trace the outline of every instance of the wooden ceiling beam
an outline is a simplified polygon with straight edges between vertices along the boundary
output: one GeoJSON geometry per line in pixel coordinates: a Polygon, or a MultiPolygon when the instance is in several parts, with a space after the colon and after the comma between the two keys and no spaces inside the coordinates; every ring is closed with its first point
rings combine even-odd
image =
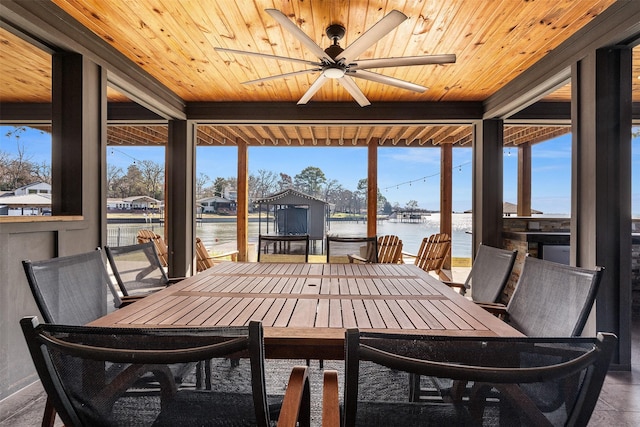
{"type": "Polygon", "coordinates": [[[311,136],[311,144],[315,146],[317,145],[317,139],[315,134],[314,127],[310,126],[309,125],[309,129],[311,136]]]}
{"type": "Polygon", "coordinates": [[[365,145],[368,146],[373,137],[375,131],[375,127],[373,126],[372,125],[369,129],[369,131],[365,139],[365,145]]]}
{"type": "MultiPolygon", "coordinates": [[[[251,138],[239,128],[234,126],[228,126],[227,128],[231,134],[235,136],[238,139],[245,143],[245,144],[250,145],[250,142],[251,138]]],[[[236,144],[238,143],[235,139],[232,143],[236,144]]]]}
{"type": "Polygon", "coordinates": [[[258,133],[258,132],[254,126],[239,126],[239,129],[243,130],[249,137],[249,140],[248,145],[253,145],[255,144],[251,144],[251,139],[252,139],[256,141],[256,145],[264,145],[265,141],[264,142],[264,137],[258,133]]]}
{"type": "Polygon", "coordinates": [[[228,141],[233,144],[235,143],[235,139],[233,135],[227,128],[214,126],[198,126],[198,130],[209,130],[211,133],[215,133],[220,138],[221,145],[226,145],[228,141]]]}
{"type": "Polygon", "coordinates": [[[355,145],[359,144],[358,143],[359,136],[362,129],[362,127],[360,126],[356,126],[356,128],[354,136],[352,140],[352,144],[355,145]]]}
{"type": "Polygon", "coordinates": [[[266,126],[261,126],[260,128],[267,136],[269,140],[271,140],[272,145],[276,146],[278,143],[277,138],[270,128],[266,126]]]}
{"type": "Polygon", "coordinates": [[[294,124],[321,124],[334,123],[338,124],[383,122],[396,123],[432,123],[471,122],[482,119],[482,102],[379,102],[363,108],[354,103],[328,102],[319,102],[301,106],[291,102],[189,102],[186,106],[187,119],[207,123],[294,124]]]}
{"type": "Polygon", "coordinates": [[[408,131],[411,128],[408,126],[404,126],[399,129],[396,133],[396,137],[397,141],[396,144],[398,144],[403,140],[405,141],[405,145],[411,145],[412,141],[407,141],[407,137],[405,136],[408,131]]]}
{"type": "Polygon", "coordinates": [[[296,135],[299,145],[304,145],[304,139],[300,129],[301,128],[297,126],[295,127],[294,127],[296,135]]]}
{"type": "MultiPolygon", "coordinates": [[[[387,127],[385,131],[380,135],[380,139],[378,141],[378,145],[387,145],[387,141],[389,137],[393,131],[393,127],[387,127]]],[[[398,142],[399,141],[392,140],[390,144],[395,146],[398,142]]]]}
{"type": "Polygon", "coordinates": [[[291,144],[291,139],[287,132],[285,127],[283,126],[275,126],[274,129],[278,131],[280,135],[284,142],[284,144],[290,146],[291,144]]]}
{"type": "Polygon", "coordinates": [[[209,146],[218,144],[223,145],[227,143],[223,139],[221,134],[217,132],[211,127],[198,127],[196,134],[196,144],[199,145],[209,145],[209,146]]]}
{"type": "Polygon", "coordinates": [[[418,140],[418,142],[419,146],[424,144],[421,138],[426,133],[428,129],[426,126],[419,126],[415,128],[415,129],[407,138],[406,145],[409,145],[413,143],[413,141],[418,140]]]}

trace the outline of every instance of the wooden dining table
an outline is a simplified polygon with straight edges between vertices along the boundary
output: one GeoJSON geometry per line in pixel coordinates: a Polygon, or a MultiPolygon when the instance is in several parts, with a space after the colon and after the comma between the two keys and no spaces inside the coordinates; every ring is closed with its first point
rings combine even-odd
{"type": "Polygon", "coordinates": [[[408,264],[343,264],[223,262],[211,268],[170,286],[92,322],[91,326],[124,327],[203,327],[247,325],[250,320],[260,320],[264,328],[266,356],[270,358],[343,359],[344,329],[357,327],[363,330],[453,336],[523,336],[519,332],[416,266],[408,264]]]}

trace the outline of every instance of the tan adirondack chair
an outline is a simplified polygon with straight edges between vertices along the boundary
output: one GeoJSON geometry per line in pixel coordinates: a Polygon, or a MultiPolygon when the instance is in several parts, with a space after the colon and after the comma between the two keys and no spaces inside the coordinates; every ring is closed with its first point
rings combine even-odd
{"type": "Polygon", "coordinates": [[[238,252],[237,250],[215,255],[211,255],[202,241],[199,237],[196,237],[195,244],[196,242],[196,262],[197,272],[201,272],[225,260],[237,261],[237,256],[238,252]]]}
{"type": "Polygon", "coordinates": [[[168,247],[163,237],[156,233],[150,230],[142,229],[137,232],[137,242],[140,244],[145,243],[150,241],[154,243],[157,253],[163,267],[168,267],[168,247]]]}
{"type": "Polygon", "coordinates": [[[398,264],[402,263],[402,248],[403,244],[397,235],[383,235],[378,238],[378,263],[391,263],[398,264]]]}
{"type": "Polygon", "coordinates": [[[415,258],[414,264],[427,272],[434,271],[443,280],[451,281],[451,278],[442,270],[446,260],[449,255],[451,244],[451,239],[449,235],[445,233],[437,233],[423,239],[419,250],[417,254],[410,254],[403,251],[403,255],[407,257],[415,258]]]}

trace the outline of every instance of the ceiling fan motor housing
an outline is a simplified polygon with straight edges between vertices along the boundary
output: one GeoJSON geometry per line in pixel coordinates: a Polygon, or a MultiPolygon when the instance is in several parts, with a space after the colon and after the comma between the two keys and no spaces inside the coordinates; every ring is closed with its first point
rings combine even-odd
{"type": "Polygon", "coordinates": [[[345,28],[341,25],[337,24],[333,24],[326,28],[325,32],[326,34],[329,38],[335,44],[344,37],[344,36],[346,32],[345,28]]]}
{"type": "Polygon", "coordinates": [[[338,55],[345,50],[339,46],[338,41],[344,37],[346,31],[344,27],[338,24],[333,24],[326,28],[326,33],[330,40],[332,40],[332,44],[323,51],[335,61],[338,55]]]}

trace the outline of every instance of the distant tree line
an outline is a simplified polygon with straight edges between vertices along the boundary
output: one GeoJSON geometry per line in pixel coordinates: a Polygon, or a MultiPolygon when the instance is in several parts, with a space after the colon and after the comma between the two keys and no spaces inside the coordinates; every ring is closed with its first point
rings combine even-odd
{"type": "MultiPolygon", "coordinates": [[[[320,168],[313,166],[308,166],[293,177],[282,172],[278,173],[261,169],[254,173],[249,175],[249,199],[253,201],[264,198],[274,193],[291,188],[335,205],[335,212],[359,213],[367,208],[367,179],[361,179],[354,191],[346,188],[335,179],[328,179],[320,168]]],[[[122,198],[135,195],[146,195],[160,200],[164,199],[164,166],[147,159],[130,165],[125,173],[120,167],[108,166],[107,177],[108,198],[122,198]]],[[[219,177],[212,179],[202,172],[196,179],[196,198],[201,199],[215,196],[224,197],[226,189],[236,190],[238,186],[236,177],[225,178],[219,177]]],[[[378,210],[391,213],[392,207],[385,197],[378,190],[378,210]]]]}
{"type": "MultiPolygon", "coordinates": [[[[361,179],[353,190],[346,188],[335,179],[328,179],[320,167],[308,166],[292,177],[286,173],[263,170],[259,170],[249,176],[249,197],[251,201],[262,199],[273,193],[291,188],[334,205],[336,212],[359,214],[367,208],[367,179],[361,179]]],[[[146,195],[164,201],[164,165],[150,160],[136,160],[124,170],[114,165],[107,165],[107,198],[124,198],[132,196],[146,195]]],[[[36,182],[51,183],[51,166],[45,162],[39,164],[31,160],[20,140],[20,134],[24,131],[24,127],[17,127],[6,135],[15,139],[18,146],[15,154],[10,154],[0,150],[0,190],[9,191],[36,182]]],[[[226,178],[218,177],[213,179],[201,172],[196,180],[196,197],[200,199],[215,196],[224,197],[226,189],[237,190],[237,179],[233,177],[226,178]]],[[[393,207],[378,189],[377,198],[377,209],[386,213],[401,209],[397,202],[393,207]]],[[[419,204],[411,199],[403,209],[416,210],[419,204]]]]}

